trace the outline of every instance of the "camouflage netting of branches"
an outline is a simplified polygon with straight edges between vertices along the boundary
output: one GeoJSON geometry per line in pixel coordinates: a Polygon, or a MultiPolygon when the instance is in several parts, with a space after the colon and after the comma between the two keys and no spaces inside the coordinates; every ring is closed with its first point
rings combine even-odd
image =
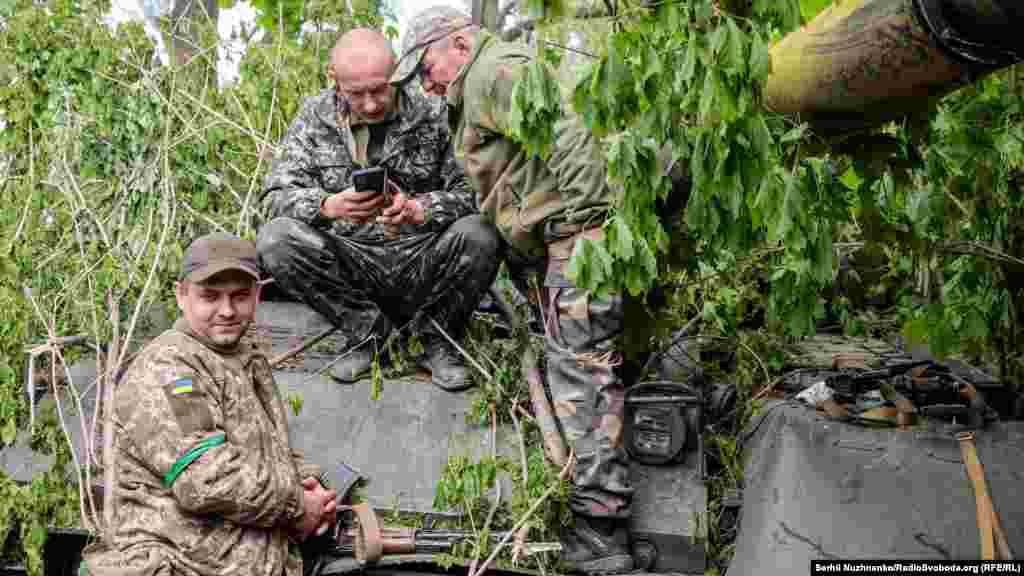
{"type": "MultiPolygon", "coordinates": [[[[0,448],[29,432],[29,400],[24,390],[25,350],[53,336],[85,335],[87,342],[111,343],[111,301],[120,318],[121,350],[136,348],[152,330],[151,319],[168,317],[173,276],[185,245],[194,237],[212,230],[225,230],[252,239],[259,221],[257,198],[275,145],[305,98],[327,86],[326,56],[338,33],[357,24],[379,25],[379,17],[367,11],[352,16],[342,7],[317,11],[315,26],[300,37],[292,29],[281,35],[270,28],[244,52],[237,81],[219,88],[216,62],[221,43],[211,23],[194,15],[186,28],[166,17],[157,22],[167,41],[172,30],[187,29],[189,42],[170,42],[172,66],[161,66],[154,43],[137,21],[113,27],[104,21],[110,4],[59,0],[43,2],[0,1],[0,149],[0,448]]],[[[83,473],[99,465],[98,447],[89,448],[86,462],[71,452],[60,426],[77,426],[76,395],[63,392],[37,406],[31,440],[35,449],[56,454],[56,466],[23,487],[0,475],[0,547],[7,539],[12,519],[20,526],[20,539],[31,574],[40,574],[46,525],[92,525],[95,509],[87,490],[79,491],[83,473]]],[[[88,348],[70,347],[54,362],[48,352],[39,355],[36,386],[67,388],[63,367],[88,348]]],[[[88,383],[76,382],[79,394],[88,383]]]]}

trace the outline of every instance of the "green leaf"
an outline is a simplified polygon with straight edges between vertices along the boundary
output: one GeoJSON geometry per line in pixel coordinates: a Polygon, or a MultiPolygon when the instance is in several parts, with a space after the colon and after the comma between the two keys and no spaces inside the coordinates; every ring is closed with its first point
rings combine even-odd
{"type": "Polygon", "coordinates": [[[651,78],[662,74],[664,70],[661,59],[659,56],[657,51],[653,45],[649,45],[647,51],[643,64],[644,71],[643,72],[642,81],[645,82],[651,78]]]}
{"type": "Polygon", "coordinates": [[[716,74],[712,68],[706,68],[704,82],[698,113],[700,123],[706,123],[708,120],[708,115],[712,110],[717,95],[716,84],[716,74]]]}
{"type": "Polygon", "coordinates": [[[817,251],[815,255],[814,268],[814,276],[817,281],[822,283],[826,283],[830,281],[832,277],[833,267],[833,248],[832,235],[829,227],[822,226],[816,243],[817,251]]]}
{"type": "Polygon", "coordinates": [[[797,141],[803,139],[810,126],[806,123],[802,123],[790,130],[780,138],[779,142],[783,144],[797,141]]]}
{"type": "Polygon", "coordinates": [[[792,173],[787,173],[785,177],[785,185],[781,211],[776,231],[775,238],[780,239],[785,238],[787,234],[802,218],[805,214],[803,210],[804,206],[803,192],[801,186],[801,178],[792,173]]]}
{"type": "Polygon", "coordinates": [[[591,260],[592,260],[591,249],[590,243],[577,241],[574,246],[570,261],[566,271],[566,277],[575,285],[582,288],[589,288],[594,285],[591,260]]]}
{"type": "Polygon", "coordinates": [[[747,72],[747,59],[745,53],[744,41],[743,34],[736,25],[733,18],[727,18],[727,23],[728,35],[725,56],[726,73],[730,76],[741,76],[747,72]]]}
{"type": "Polygon", "coordinates": [[[0,445],[10,445],[15,441],[17,430],[14,418],[10,418],[5,422],[3,427],[0,431],[0,445]]]}
{"type": "Polygon", "coordinates": [[[577,242],[592,244],[590,251],[592,255],[591,262],[593,266],[593,281],[595,286],[600,286],[608,281],[613,279],[613,274],[614,260],[611,255],[605,247],[603,242],[594,242],[587,239],[583,239],[577,242]]]}
{"type": "Polygon", "coordinates": [[[755,29],[752,34],[750,51],[749,74],[751,80],[755,82],[764,82],[767,78],[770,72],[770,53],[759,32],[755,29]]]}
{"type": "Polygon", "coordinates": [[[629,227],[621,216],[616,216],[612,221],[612,228],[610,236],[612,253],[620,259],[624,261],[628,261],[632,259],[635,253],[633,244],[634,240],[632,232],[629,227]]]}
{"type": "Polygon", "coordinates": [[[379,401],[382,390],[383,380],[383,375],[380,364],[379,351],[376,351],[374,355],[372,366],[371,379],[372,384],[371,389],[371,399],[375,401],[379,401]]]}
{"type": "Polygon", "coordinates": [[[732,123],[738,116],[737,96],[730,85],[726,82],[725,78],[716,75],[715,82],[716,100],[717,110],[723,123],[732,123]]]}
{"type": "Polygon", "coordinates": [[[743,184],[741,174],[738,168],[737,163],[734,159],[727,164],[729,169],[722,179],[722,188],[725,193],[725,198],[728,202],[728,209],[734,219],[739,219],[745,197],[743,184]]]}
{"type": "Polygon", "coordinates": [[[728,26],[718,26],[711,35],[710,42],[710,46],[713,53],[720,56],[728,40],[728,26]]]}
{"type": "Polygon", "coordinates": [[[648,285],[657,278],[657,261],[654,252],[644,238],[639,238],[639,254],[644,271],[647,273],[648,285]]]}
{"type": "Polygon", "coordinates": [[[693,81],[696,70],[697,60],[697,35],[691,35],[689,39],[680,75],[683,81],[688,85],[693,81]]]}

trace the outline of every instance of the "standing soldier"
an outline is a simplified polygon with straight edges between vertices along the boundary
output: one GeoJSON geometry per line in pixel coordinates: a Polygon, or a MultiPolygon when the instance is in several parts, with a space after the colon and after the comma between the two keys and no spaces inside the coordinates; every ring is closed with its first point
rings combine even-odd
{"type": "Polygon", "coordinates": [[[529,156],[509,134],[509,113],[513,88],[532,58],[527,46],[504,42],[472,24],[468,15],[450,7],[433,7],[418,14],[411,22],[392,84],[403,85],[418,75],[425,91],[446,97],[455,152],[476,192],[481,211],[489,222],[495,223],[514,260],[528,262],[546,258],[545,299],[548,303],[546,350],[548,382],[554,397],[555,411],[575,451],[577,463],[570,505],[574,513],[574,527],[561,535],[563,568],[584,573],[619,573],[631,571],[634,565],[628,550],[628,521],[633,490],[628,479],[628,462],[621,436],[624,387],[614,368],[621,360],[617,341],[623,327],[621,295],[598,296],[576,287],[566,278],[565,269],[577,239],[599,239],[615,193],[606,183],[606,161],[591,134],[574,116],[566,115],[557,123],[555,147],[547,160],[529,156]]]}

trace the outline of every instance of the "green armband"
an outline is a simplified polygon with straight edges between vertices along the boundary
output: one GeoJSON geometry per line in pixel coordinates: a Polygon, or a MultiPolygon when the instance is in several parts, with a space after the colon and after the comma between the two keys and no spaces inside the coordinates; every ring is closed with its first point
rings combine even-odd
{"type": "Polygon", "coordinates": [[[189,465],[210,449],[225,443],[225,433],[221,433],[204,440],[190,450],[175,462],[165,476],[163,482],[165,488],[170,489],[177,478],[189,465]]]}

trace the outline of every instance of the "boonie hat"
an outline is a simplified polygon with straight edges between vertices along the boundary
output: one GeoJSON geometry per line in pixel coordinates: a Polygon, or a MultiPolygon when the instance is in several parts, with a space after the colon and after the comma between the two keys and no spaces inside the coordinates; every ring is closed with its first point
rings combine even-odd
{"type": "Polygon", "coordinates": [[[223,233],[213,233],[201,237],[192,242],[184,254],[179,279],[195,283],[201,283],[218,273],[229,270],[238,270],[249,274],[259,281],[260,269],[255,245],[234,235],[223,233]]]}
{"type": "Polygon", "coordinates": [[[411,19],[403,41],[399,60],[390,80],[392,84],[404,84],[416,73],[422,62],[426,49],[433,43],[443,39],[449,35],[472,25],[472,19],[468,14],[454,7],[443,5],[438,5],[421,11],[411,19]]]}

